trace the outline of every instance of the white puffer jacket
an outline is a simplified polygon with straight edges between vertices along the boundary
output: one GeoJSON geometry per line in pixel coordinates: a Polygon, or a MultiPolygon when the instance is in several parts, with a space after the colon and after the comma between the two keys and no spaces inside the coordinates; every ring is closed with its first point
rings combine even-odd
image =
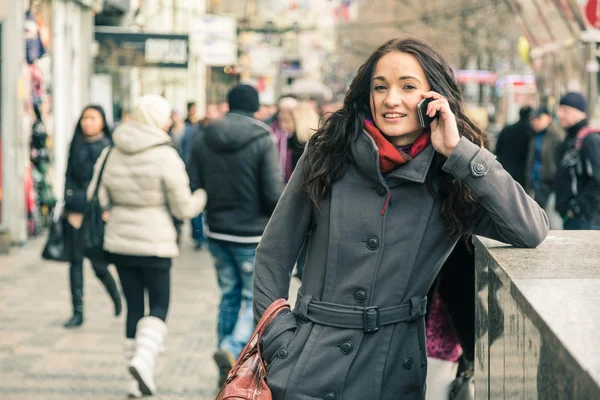
{"type": "MultiPolygon", "coordinates": [[[[133,121],[128,121],[119,126],[113,134],[114,146],[108,157],[99,190],[99,199],[102,207],[110,211],[110,215],[105,227],[104,247],[108,252],[122,255],[149,256],[172,258],[180,255],[176,240],[176,232],[172,217],[182,220],[195,217],[203,210],[206,202],[206,193],[202,190],[197,190],[192,194],[189,187],[189,179],[183,162],[175,149],[170,146],[170,139],[166,132],[150,125],[143,125],[133,121]]],[[[88,198],[92,197],[100,169],[109,150],[105,149],[99,158],[94,169],[94,176],[88,188],[88,198]]]]}

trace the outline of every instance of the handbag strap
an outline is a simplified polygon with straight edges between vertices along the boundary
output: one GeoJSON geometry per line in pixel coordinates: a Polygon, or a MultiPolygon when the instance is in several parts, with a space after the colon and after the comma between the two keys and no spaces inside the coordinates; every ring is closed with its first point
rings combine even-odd
{"type": "Polygon", "coordinates": [[[266,366],[262,357],[260,347],[260,340],[269,325],[280,312],[286,309],[291,309],[284,299],[277,299],[266,310],[259,321],[250,339],[244,348],[241,352],[239,357],[234,366],[228,375],[228,379],[236,375],[239,368],[251,353],[253,349],[256,348],[261,362],[266,372],[266,366]]]}
{"type": "Polygon", "coordinates": [[[111,145],[108,149],[106,156],[104,158],[98,177],[96,184],[96,186],[94,190],[92,199],[95,200],[98,198],[98,194],[101,182],[101,181],[104,171],[109,155],[113,148],[111,145]]]}

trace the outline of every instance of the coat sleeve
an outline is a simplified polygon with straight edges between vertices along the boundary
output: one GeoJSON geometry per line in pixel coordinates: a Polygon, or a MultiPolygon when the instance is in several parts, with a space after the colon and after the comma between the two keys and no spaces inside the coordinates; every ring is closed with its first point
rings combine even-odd
{"type": "Polygon", "coordinates": [[[444,165],[443,170],[451,174],[472,191],[473,195],[478,199],[482,206],[476,214],[473,233],[520,247],[536,247],[546,238],[549,228],[549,223],[546,214],[532,198],[528,196],[522,187],[503,169],[501,165],[489,151],[474,144],[467,139],[463,137],[444,165]]]}
{"type": "Polygon", "coordinates": [[[162,168],[162,184],[169,210],[173,217],[180,220],[190,219],[197,216],[204,209],[206,202],[206,192],[202,189],[198,189],[192,193],[190,189],[189,180],[184,163],[174,148],[167,148],[165,152],[166,157],[164,157],[165,168],[162,168]]]}
{"type": "Polygon", "coordinates": [[[65,176],[65,185],[64,198],[66,209],[77,212],[82,212],[85,210],[86,200],[86,190],[80,187],[79,186],[74,178],[74,170],[76,167],[73,160],[74,156],[74,146],[71,146],[71,150],[69,154],[65,176]]]}
{"type": "MultiPolygon", "coordinates": [[[[105,160],[110,150],[110,146],[106,146],[103,150],[94,165],[94,170],[92,179],[89,184],[87,188],[87,200],[91,200],[94,192],[98,183],[100,171],[105,160]]],[[[100,186],[98,192],[98,197],[101,207],[106,210],[110,208],[110,200],[109,193],[107,188],[104,184],[103,180],[100,180],[100,186]]]]}
{"type": "Polygon", "coordinates": [[[265,138],[266,147],[261,165],[261,179],[262,193],[266,210],[269,214],[273,212],[282,194],[284,185],[279,163],[278,158],[278,153],[273,141],[270,136],[265,138]]]}
{"type": "Polygon", "coordinates": [[[292,270],[300,253],[305,237],[308,232],[312,213],[312,205],[305,194],[300,188],[303,182],[303,172],[305,161],[305,155],[303,155],[291,177],[267,225],[256,253],[253,287],[254,291],[253,305],[255,321],[258,321],[264,312],[272,302],[280,298],[288,298],[292,270]]]}
{"type": "Polygon", "coordinates": [[[583,215],[590,216],[598,209],[600,202],[600,133],[590,133],[584,140],[582,144],[581,152],[583,167],[590,179],[586,185],[581,190],[575,200],[575,204],[579,207],[579,210],[572,210],[582,212],[583,215]]]}

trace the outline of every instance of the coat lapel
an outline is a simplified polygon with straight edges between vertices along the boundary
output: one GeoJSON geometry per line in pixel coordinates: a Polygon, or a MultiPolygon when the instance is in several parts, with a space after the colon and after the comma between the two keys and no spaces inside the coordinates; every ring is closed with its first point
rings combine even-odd
{"type": "MultiPolygon", "coordinates": [[[[381,173],[379,165],[379,153],[373,138],[364,130],[351,147],[353,157],[360,172],[371,180],[378,183],[381,181],[381,173]]],[[[386,179],[401,179],[411,181],[417,183],[424,183],[428,172],[436,152],[431,144],[412,160],[400,166],[385,176],[386,179]]]]}
{"type": "Polygon", "coordinates": [[[400,166],[388,174],[386,178],[391,179],[389,178],[403,179],[418,183],[424,183],[428,172],[436,152],[431,144],[412,160],[405,164],[400,166]]]}

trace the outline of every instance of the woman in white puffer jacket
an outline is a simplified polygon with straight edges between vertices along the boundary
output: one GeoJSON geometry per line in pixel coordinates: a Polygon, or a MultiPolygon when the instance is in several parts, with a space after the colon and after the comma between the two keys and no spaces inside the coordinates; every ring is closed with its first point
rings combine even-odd
{"type": "Polygon", "coordinates": [[[101,206],[107,210],[104,243],[110,262],[116,265],[127,304],[126,339],[126,355],[129,360],[129,369],[135,381],[130,389],[130,396],[152,395],[156,388],[154,381],[154,361],[163,344],[167,331],[165,322],[169,306],[170,290],[170,269],[173,258],[179,255],[176,230],[173,219],[182,220],[194,217],[202,211],[206,202],[206,193],[202,190],[191,193],[184,164],[177,152],[171,145],[171,139],[167,133],[170,123],[171,107],[165,99],[159,96],[144,96],[132,111],[130,120],[120,125],[113,133],[114,148],[109,152],[107,148],[96,162],[94,177],[88,189],[88,199],[93,193],[103,161],[108,156],[104,171],[100,180],[99,199],[101,206]],[[147,290],[149,299],[149,312],[146,318],[144,294],[147,290]]]}

